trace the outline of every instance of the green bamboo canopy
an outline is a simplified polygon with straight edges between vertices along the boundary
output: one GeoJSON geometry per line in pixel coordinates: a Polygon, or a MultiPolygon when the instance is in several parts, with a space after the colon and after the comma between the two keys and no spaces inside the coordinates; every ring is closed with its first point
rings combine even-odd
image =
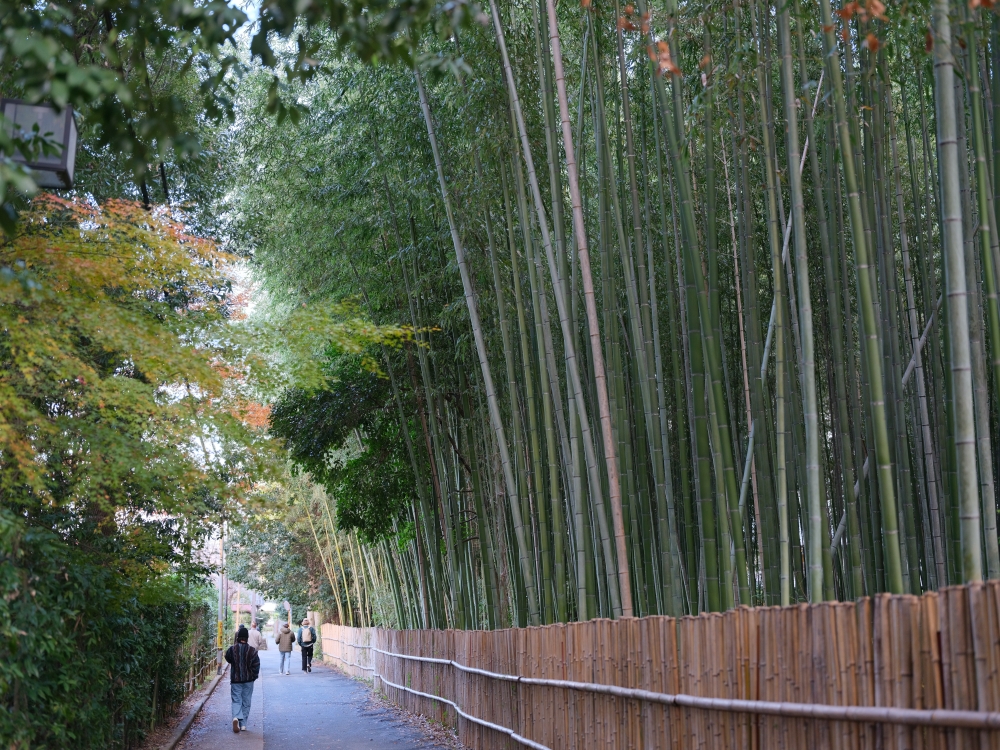
{"type": "MultiPolygon", "coordinates": [[[[344,59],[329,41],[330,70],[299,88],[312,110],[282,143],[247,147],[243,202],[259,213],[252,228],[267,283],[306,295],[362,295],[374,321],[406,323],[418,330],[415,345],[378,354],[392,393],[385,406],[405,440],[412,499],[398,514],[394,539],[369,540],[389,583],[400,626],[474,628],[852,599],[881,592],[916,593],[999,575],[996,484],[1000,427],[1000,236],[1000,20],[990,2],[850,2],[834,8],[829,0],[646,3],[490,0],[471,29],[423,41],[409,64],[370,67],[344,59]],[[259,167],[285,176],[280,191],[257,176],[259,167]],[[320,166],[306,175],[296,149],[306,149],[320,166]]],[[[318,530],[320,556],[331,553],[318,530]]]]}

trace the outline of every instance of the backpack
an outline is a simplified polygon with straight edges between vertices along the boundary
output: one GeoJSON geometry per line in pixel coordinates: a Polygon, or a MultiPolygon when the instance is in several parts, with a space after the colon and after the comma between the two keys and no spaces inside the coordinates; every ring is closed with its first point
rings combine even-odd
{"type": "Polygon", "coordinates": [[[304,644],[311,644],[313,641],[312,627],[302,627],[301,630],[301,642],[304,644]]]}

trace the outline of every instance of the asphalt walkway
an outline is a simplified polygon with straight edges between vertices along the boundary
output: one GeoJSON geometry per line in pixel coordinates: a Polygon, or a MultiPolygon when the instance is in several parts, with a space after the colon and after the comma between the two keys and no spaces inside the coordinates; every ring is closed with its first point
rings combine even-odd
{"type": "Polygon", "coordinates": [[[278,674],[279,654],[273,640],[269,640],[269,650],[261,652],[261,678],[256,680],[247,732],[232,733],[230,689],[228,674],[222,680],[179,746],[184,750],[364,750],[389,747],[395,750],[442,750],[446,747],[429,739],[418,729],[405,722],[399,712],[378,706],[370,701],[370,690],[362,684],[327,666],[314,661],[312,673],[301,672],[301,656],[296,648],[291,674],[287,676],[278,674]]]}

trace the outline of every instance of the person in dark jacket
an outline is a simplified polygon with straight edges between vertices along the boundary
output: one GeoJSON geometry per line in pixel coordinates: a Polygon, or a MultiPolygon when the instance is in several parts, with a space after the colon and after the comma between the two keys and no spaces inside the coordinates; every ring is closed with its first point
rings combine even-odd
{"type": "Polygon", "coordinates": [[[301,650],[302,658],[302,671],[311,672],[311,663],[313,655],[313,651],[316,640],[316,633],[315,628],[311,627],[308,617],[302,621],[301,626],[298,630],[296,639],[301,650]]]}
{"type": "Polygon", "coordinates": [[[259,678],[260,660],[257,651],[248,644],[249,633],[242,624],[237,633],[235,644],[229,647],[225,654],[225,659],[230,665],[232,711],[233,717],[232,722],[233,732],[238,733],[246,728],[246,722],[250,711],[254,682],[259,678]]]}

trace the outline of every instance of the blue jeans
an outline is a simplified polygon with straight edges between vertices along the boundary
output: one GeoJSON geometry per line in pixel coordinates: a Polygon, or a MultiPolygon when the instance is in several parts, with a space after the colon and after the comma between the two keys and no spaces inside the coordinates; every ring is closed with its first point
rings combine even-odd
{"type": "Polygon", "coordinates": [[[254,685],[253,681],[244,683],[231,683],[232,715],[241,722],[245,722],[247,720],[251,706],[251,701],[254,685]]]}
{"type": "Polygon", "coordinates": [[[287,652],[279,652],[280,657],[279,670],[279,674],[290,670],[290,668],[292,661],[292,651],[287,652]]]}

